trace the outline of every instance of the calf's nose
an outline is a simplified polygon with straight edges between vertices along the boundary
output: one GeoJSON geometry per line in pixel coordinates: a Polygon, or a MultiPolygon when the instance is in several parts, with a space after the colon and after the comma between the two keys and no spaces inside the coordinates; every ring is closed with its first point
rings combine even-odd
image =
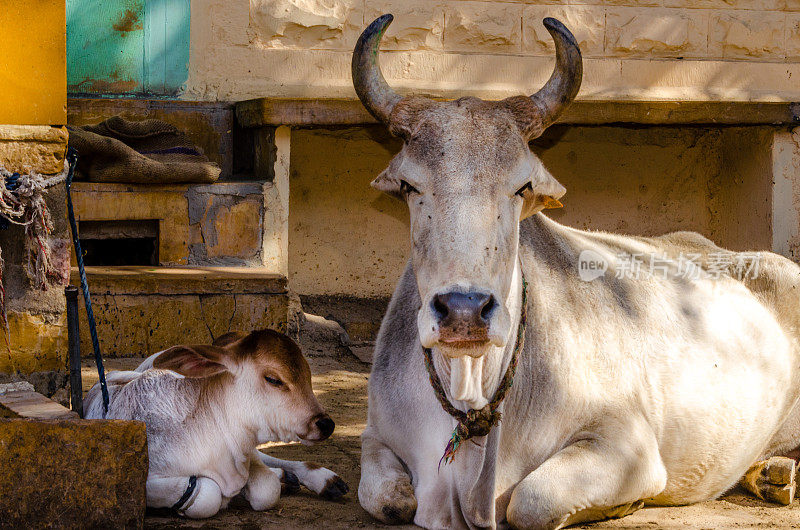
{"type": "Polygon", "coordinates": [[[324,416],[315,422],[316,427],[318,428],[321,434],[321,439],[327,439],[333,432],[335,428],[335,423],[329,416],[324,416]]]}
{"type": "Polygon", "coordinates": [[[488,293],[474,291],[465,293],[457,292],[450,292],[434,295],[432,302],[432,310],[439,325],[441,342],[482,342],[488,340],[489,320],[497,304],[493,296],[488,293]]]}

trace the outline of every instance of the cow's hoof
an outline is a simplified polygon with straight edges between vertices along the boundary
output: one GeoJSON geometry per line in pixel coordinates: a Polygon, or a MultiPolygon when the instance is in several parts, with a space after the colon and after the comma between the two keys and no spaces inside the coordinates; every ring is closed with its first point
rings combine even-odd
{"type": "Polygon", "coordinates": [[[745,489],[755,495],[760,499],[785,505],[789,505],[793,502],[796,490],[796,479],[797,465],[794,459],[783,457],[772,457],[766,460],[759,461],[752,465],[740,482],[745,489]]]}
{"type": "Polygon", "coordinates": [[[381,516],[376,517],[383,522],[390,524],[397,524],[410,523],[413,519],[415,515],[417,507],[417,502],[415,497],[413,488],[409,481],[402,481],[395,484],[393,490],[389,496],[391,500],[383,504],[381,508],[381,516]]]}
{"type": "Polygon", "coordinates": [[[281,487],[282,485],[281,494],[283,495],[287,495],[296,493],[300,490],[301,486],[300,482],[296,474],[288,471],[284,470],[282,479],[281,480],[281,487]]]}
{"type": "Polygon", "coordinates": [[[320,494],[321,497],[328,500],[337,500],[349,492],[349,487],[339,476],[334,476],[327,480],[324,488],[320,494]]]}

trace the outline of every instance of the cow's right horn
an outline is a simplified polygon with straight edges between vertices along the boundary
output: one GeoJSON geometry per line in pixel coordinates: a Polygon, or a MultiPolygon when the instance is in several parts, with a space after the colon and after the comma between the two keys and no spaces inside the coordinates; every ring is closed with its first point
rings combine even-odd
{"type": "Polygon", "coordinates": [[[578,92],[582,81],[582,59],[580,49],[573,34],[558,20],[548,17],[542,21],[554,40],[556,52],[556,63],[553,71],[548,81],[538,92],[532,95],[531,99],[538,109],[540,124],[536,127],[532,127],[535,135],[541,134],[548,126],[555,122],[558,117],[574,99],[578,92]]]}
{"type": "Polygon", "coordinates": [[[389,117],[393,108],[403,98],[388,85],[381,72],[378,61],[378,49],[382,35],[393,19],[392,14],[384,14],[376,19],[363,31],[356,44],[352,59],[352,74],[354,87],[363,105],[374,117],[389,126],[389,117]]]}

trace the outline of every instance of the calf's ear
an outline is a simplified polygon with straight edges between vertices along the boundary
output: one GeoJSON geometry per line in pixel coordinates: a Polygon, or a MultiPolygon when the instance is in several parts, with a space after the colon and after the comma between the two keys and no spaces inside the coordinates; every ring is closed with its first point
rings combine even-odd
{"type": "Polygon", "coordinates": [[[153,362],[153,368],[171,370],[190,378],[202,378],[212,376],[228,370],[224,363],[227,353],[224,349],[216,346],[198,345],[187,346],[182,345],[172,347],[159,355],[153,362]]]}

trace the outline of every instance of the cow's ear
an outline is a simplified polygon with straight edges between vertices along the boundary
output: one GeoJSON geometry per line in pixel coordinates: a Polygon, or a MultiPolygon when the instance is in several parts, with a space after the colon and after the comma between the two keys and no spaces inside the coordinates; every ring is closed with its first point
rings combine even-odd
{"type": "Polygon", "coordinates": [[[371,183],[371,187],[377,190],[388,194],[394,197],[402,200],[403,196],[401,190],[400,180],[391,176],[391,167],[385,170],[374,179],[371,183]]]}
{"type": "Polygon", "coordinates": [[[524,219],[544,209],[557,208],[563,207],[562,203],[558,200],[566,193],[566,188],[562,185],[545,169],[543,165],[539,164],[537,169],[532,177],[529,189],[523,195],[524,202],[521,214],[521,219],[524,219]]]}
{"type": "Polygon", "coordinates": [[[186,346],[182,345],[170,348],[157,356],[153,363],[153,368],[171,370],[189,378],[203,378],[212,376],[228,370],[225,364],[227,360],[228,352],[222,348],[216,346],[198,345],[186,346]]]}

